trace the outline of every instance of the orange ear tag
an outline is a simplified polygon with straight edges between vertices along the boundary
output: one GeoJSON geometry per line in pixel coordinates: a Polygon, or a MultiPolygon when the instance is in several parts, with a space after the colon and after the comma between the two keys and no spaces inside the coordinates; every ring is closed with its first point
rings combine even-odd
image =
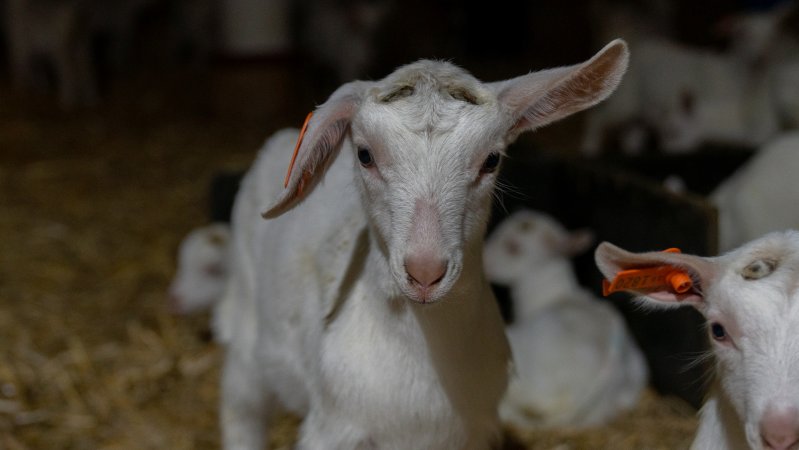
{"type": "Polygon", "coordinates": [[[290,163],[288,169],[284,182],[284,188],[288,188],[289,179],[295,163],[298,153],[299,149],[301,145],[308,126],[310,120],[313,115],[313,111],[308,113],[306,117],[298,137],[290,163]]]}
{"type": "MultiPolygon", "coordinates": [[[[614,292],[631,290],[636,291],[643,291],[668,290],[676,294],[682,294],[688,291],[692,288],[693,284],[691,277],[686,271],[667,265],[633,269],[618,272],[612,281],[603,280],[603,295],[606,296],[614,292]]],[[[680,250],[676,248],[671,248],[663,251],[670,253],[680,253],[680,250]]]]}

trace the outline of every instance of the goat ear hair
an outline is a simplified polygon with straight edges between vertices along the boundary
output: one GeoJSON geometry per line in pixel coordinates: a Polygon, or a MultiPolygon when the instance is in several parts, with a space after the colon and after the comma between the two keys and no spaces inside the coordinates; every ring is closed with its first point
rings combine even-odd
{"type": "Polygon", "coordinates": [[[339,152],[343,140],[348,130],[352,118],[360,105],[368,83],[356,81],[344,85],[337,89],[325,103],[317,108],[307,125],[307,129],[297,153],[296,166],[287,179],[286,188],[277,201],[262,214],[265,219],[275,218],[290,210],[302,201],[315,187],[319,183],[339,152]]]}
{"type": "Polygon", "coordinates": [[[512,139],[522,132],[533,130],[595,105],[610,96],[621,81],[622,77],[628,66],[629,54],[626,43],[620,39],[616,39],[607,45],[589,60],[579,64],[535,72],[519,77],[491,84],[510,118],[509,134],[512,139]]]}

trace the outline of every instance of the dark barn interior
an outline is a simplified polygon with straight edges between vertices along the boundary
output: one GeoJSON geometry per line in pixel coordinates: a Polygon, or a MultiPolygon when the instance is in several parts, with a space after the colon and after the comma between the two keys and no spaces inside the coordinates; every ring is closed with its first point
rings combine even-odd
{"type": "MultiPolygon", "coordinates": [[[[712,29],[730,14],[768,8],[778,2],[729,0],[519,2],[348,0],[280,1],[210,0],[201,21],[188,21],[194,11],[179,0],[113,0],[127,24],[89,28],[85,45],[92,95],[79,92],[65,97],[64,71],[46,52],[28,60],[26,74],[18,79],[10,48],[21,19],[12,12],[17,0],[0,0],[0,241],[0,450],[47,449],[219,448],[218,381],[222,352],[211,336],[208,312],[177,316],[170,311],[167,293],[180,240],[192,229],[219,219],[235,190],[218,176],[244,172],[266,137],[280,128],[300,126],[303,117],[348,77],[379,79],[401,64],[424,57],[451,60],[485,81],[504,79],[540,69],[583,61],[601,47],[605,32],[598,5],[624,6],[653,18],[677,42],[722,52],[727,42],[712,29]],[[354,40],[334,39],[310,20],[318,3],[345,11],[354,40]],[[260,12],[261,42],[251,45],[238,7],[260,12]],[[331,60],[323,39],[344,47],[331,60]],[[361,12],[377,8],[377,20],[364,19],[361,12]],[[363,55],[354,49],[365,41],[369,44],[363,55]],[[354,63],[342,68],[341,53],[354,63]]],[[[679,156],[653,153],[634,158],[612,152],[592,161],[577,152],[585,116],[579,114],[518,140],[503,167],[504,182],[512,187],[496,205],[493,223],[519,207],[546,210],[570,228],[590,227],[598,237],[637,251],[679,247],[685,252],[712,256],[718,251],[716,211],[705,196],[749,157],[752,149],[719,145],[679,156]],[[679,194],[666,190],[660,181],[678,172],[689,189],[679,194]]],[[[584,429],[506,430],[506,448],[545,449],[687,449],[696,427],[695,414],[712,376],[712,361],[699,358],[708,349],[702,319],[695,311],[643,312],[621,293],[608,298],[623,314],[650,363],[651,382],[636,408],[603,427],[584,429]]],[[[589,251],[574,261],[581,284],[599,292],[602,280],[589,251]]],[[[290,448],[299,418],[284,417],[270,448],[290,448]]],[[[43,21],[30,20],[28,35],[44,36],[43,21]]],[[[30,4],[71,5],[71,0],[27,0],[30,4]]]]}

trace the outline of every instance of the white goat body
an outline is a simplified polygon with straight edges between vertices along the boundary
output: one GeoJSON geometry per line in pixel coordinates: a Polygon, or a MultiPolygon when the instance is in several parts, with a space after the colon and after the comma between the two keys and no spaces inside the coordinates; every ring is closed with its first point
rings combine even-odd
{"type": "MultiPolygon", "coordinates": [[[[643,123],[652,128],[662,151],[676,153],[688,151],[703,143],[729,143],[754,146],[761,144],[779,130],[778,106],[772,96],[771,74],[768,70],[752,71],[750,66],[732,55],[719,54],[677,45],[663,40],[641,40],[634,48],[629,71],[618,91],[611,99],[588,114],[582,148],[583,154],[597,155],[611,132],[635,123],[643,123]]],[[[630,140],[623,136],[622,141],[632,141],[623,150],[632,154],[641,153],[642,140],[630,140]]]]}
{"type": "Polygon", "coordinates": [[[232,221],[232,270],[226,293],[214,312],[217,335],[227,348],[222,384],[222,428],[225,448],[262,448],[265,437],[264,422],[280,405],[305,416],[297,446],[302,449],[388,448],[486,449],[498,436],[497,406],[506,388],[509,354],[499,310],[482,273],[482,243],[500,154],[517,135],[598,103],[612,92],[626,68],[627,54],[625,43],[617,40],[584,64],[538,72],[504,82],[483,84],[450,63],[422,61],[403,67],[379,82],[351,82],[339,88],[311,119],[286,189],[280,184],[297,131],[281,131],[268,141],[242,183],[235,202],[232,221]],[[276,199],[273,205],[260,219],[259,214],[276,199]]]}
{"type": "Polygon", "coordinates": [[[700,426],[691,449],[698,450],[777,449],[781,450],[796,449],[799,443],[799,342],[795,331],[799,323],[799,300],[796,288],[799,283],[799,232],[791,230],[770,233],[721,256],[709,257],[660,252],[632,253],[607,243],[600,244],[596,252],[597,264],[605,276],[611,279],[620,271],[639,267],[670,266],[687,271],[693,280],[693,288],[686,293],[677,294],[666,288],[634,293],[646,296],[639,300],[651,307],[671,307],[690,304],[706,317],[713,353],[716,359],[716,380],[707,400],[700,413],[700,426]]]}
{"type": "Polygon", "coordinates": [[[718,186],[709,197],[718,210],[719,236],[719,247],[721,251],[728,251],[768,232],[791,228],[799,228],[799,210],[790,206],[799,196],[799,182],[794,178],[799,171],[799,132],[791,132],[780,136],[765,145],[744,165],[718,186]]]}
{"type": "Polygon", "coordinates": [[[501,420],[523,428],[557,426],[596,426],[611,420],[619,413],[634,406],[647,382],[648,371],[644,357],[629,334],[623,319],[612,306],[595,298],[592,294],[579,286],[568,258],[584,251],[594,242],[591,233],[584,230],[569,232],[549,216],[535,211],[523,210],[512,214],[485,240],[484,261],[489,281],[509,285],[515,313],[514,323],[506,328],[513,356],[516,376],[512,376],[500,409],[501,420]]]}

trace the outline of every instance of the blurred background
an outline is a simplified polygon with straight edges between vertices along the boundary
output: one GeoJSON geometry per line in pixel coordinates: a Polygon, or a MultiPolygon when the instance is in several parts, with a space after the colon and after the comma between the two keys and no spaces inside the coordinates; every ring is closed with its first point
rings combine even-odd
{"type": "MultiPolygon", "coordinates": [[[[793,2],[776,0],[603,0],[550,2],[411,0],[0,0],[0,449],[218,448],[217,385],[220,351],[210,336],[207,312],[176,314],[168,295],[180,240],[192,229],[226,217],[238,175],[247,168],[264,139],[277,129],[300,125],[305,115],[346,80],[382,78],[400,65],[422,58],[449,59],[487,82],[586,60],[615,36],[628,39],[633,63],[618,93],[607,104],[524,137],[511,148],[502,181],[510,186],[491,226],[519,207],[544,210],[569,228],[590,227],[598,241],[609,240],[636,251],[678,246],[687,252],[709,255],[732,248],[764,229],[724,231],[724,216],[739,207],[725,203],[737,195],[717,193],[726,180],[799,124],[799,15],[793,2]]],[[[652,381],[634,410],[625,412],[603,427],[508,431],[509,448],[554,449],[686,449],[696,425],[694,415],[708,385],[710,363],[705,359],[706,341],[701,318],[691,311],[643,314],[622,295],[612,298],[647,357],[652,381]]],[[[597,292],[601,281],[589,250],[573,261],[580,283],[597,292]]],[[[283,420],[272,447],[290,448],[296,417],[283,420]]],[[[799,226],[799,218],[788,217],[764,227],[799,226]]],[[[792,181],[791,176],[773,173],[766,178],[792,181]]],[[[506,311],[511,301],[499,290],[506,311]]]]}

